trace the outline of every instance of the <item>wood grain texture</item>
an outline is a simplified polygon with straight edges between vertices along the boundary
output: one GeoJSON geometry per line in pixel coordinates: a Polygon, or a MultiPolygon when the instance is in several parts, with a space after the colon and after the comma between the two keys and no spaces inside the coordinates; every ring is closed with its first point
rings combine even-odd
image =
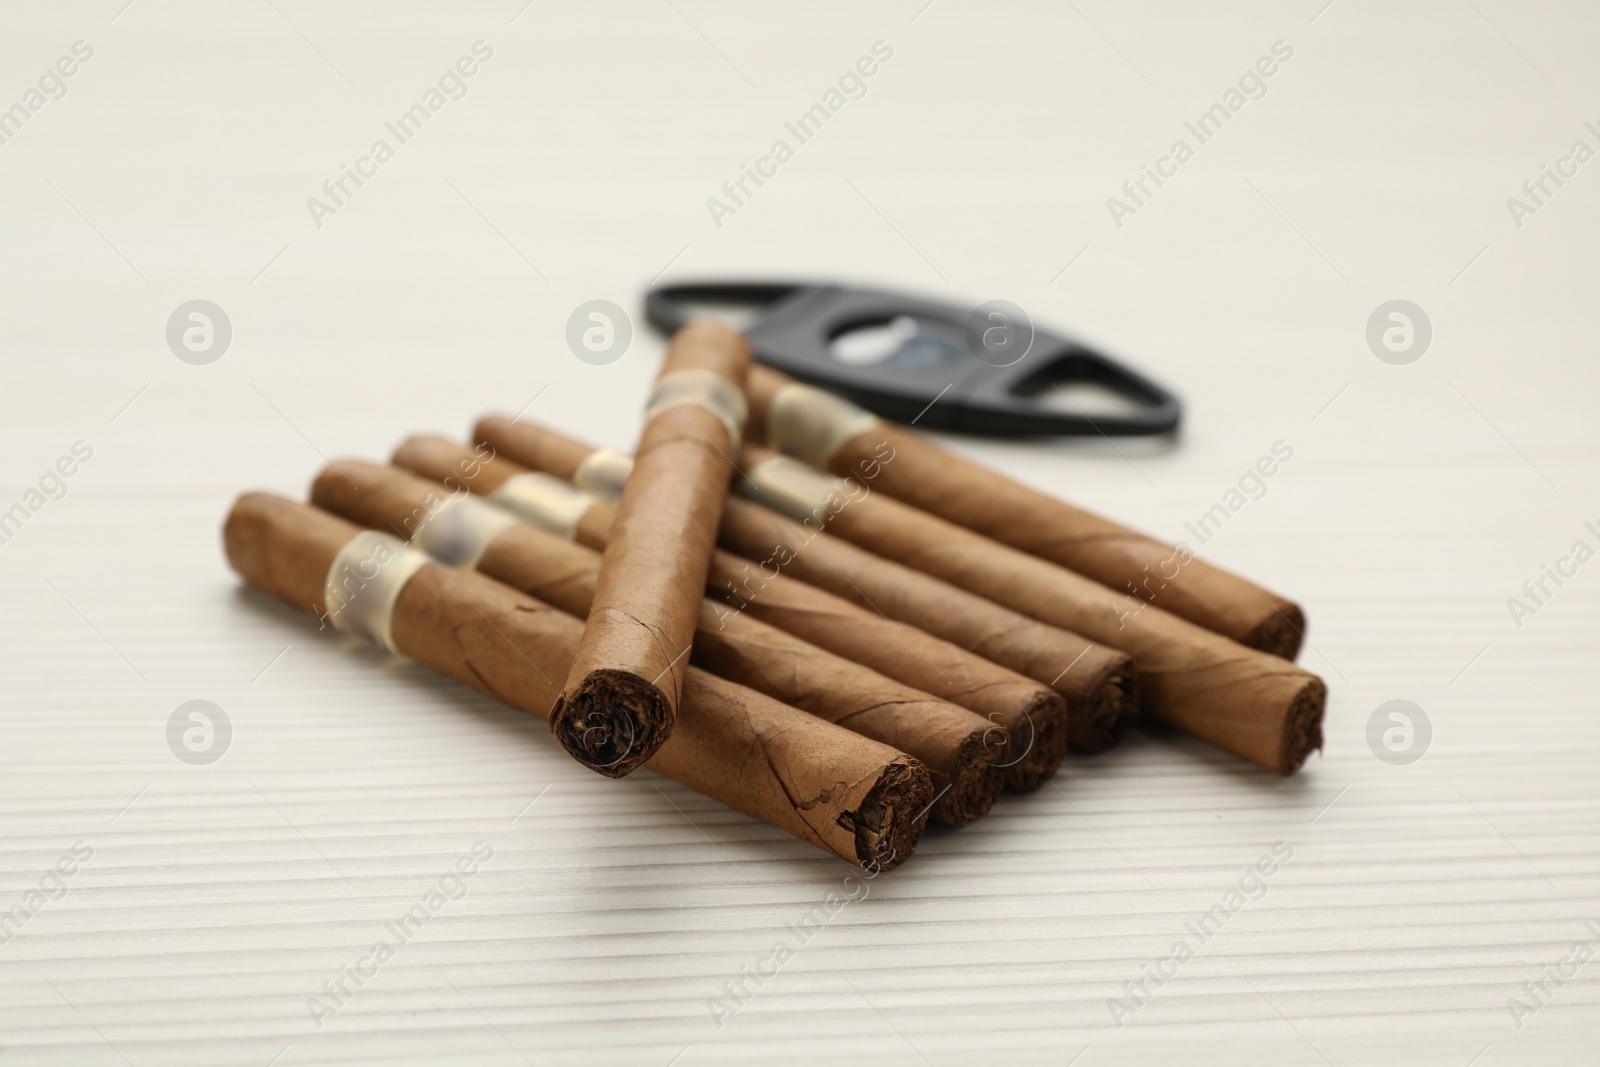
{"type": "Polygon", "coordinates": [[[1600,922],[1600,703],[1593,680],[1600,563],[1586,563],[1516,627],[1505,603],[1600,523],[1592,322],[1600,201],[1590,163],[1517,228],[1505,201],[1586,133],[1598,16],[1581,5],[1378,8],[1343,2],[1140,11],[1108,5],[822,5],[787,18],[724,3],[559,5],[193,7],[146,1],[17,9],[0,35],[0,104],[10,107],[80,38],[95,54],[0,150],[0,307],[7,345],[0,401],[0,512],[81,440],[94,452],[0,550],[0,913],[17,906],[78,840],[94,855],[0,947],[0,1064],[483,1064],[961,1063],[1588,1064],[1600,1037],[1600,962],[1590,962],[1518,1029],[1505,1005],[1600,922]],[[222,559],[217,529],[242,488],[300,494],[328,455],[383,455],[409,432],[465,434],[479,412],[522,408],[610,448],[631,449],[661,347],[636,314],[639,291],[667,277],[838,275],[975,302],[1005,296],[1042,321],[1104,343],[1183,395],[1189,413],[1180,442],[944,443],[1164,540],[1176,539],[1280,439],[1295,455],[1200,551],[1306,606],[1311,628],[1301,662],[1330,682],[1326,752],[1285,782],[1193,741],[1147,730],[960,832],[929,831],[912,860],[836,910],[720,1029],[707,1006],[846,884],[847,865],[647,772],[613,783],[573,765],[538,723],[239,588],[222,559]],[[1105,204],[1281,38],[1295,56],[1118,229],[1105,204]],[[481,38],[495,55],[319,229],[305,205],[481,38]],[[880,39],[894,56],[719,227],[705,206],[880,39]],[[1120,1029],[1107,1007],[1281,840],[1294,856],[1120,1029]],[[319,1030],[306,1008],[481,840],[494,854],[319,1030]],[[631,349],[607,367],[578,361],[564,342],[572,309],[602,297],[636,315],[631,349]],[[209,367],[179,363],[162,336],[175,307],[200,297],[227,309],[233,345],[209,367]],[[1380,363],[1363,337],[1374,308],[1399,296],[1427,309],[1433,346],[1409,367],[1380,363]],[[1367,748],[1367,719],[1392,698],[1422,705],[1435,735],[1423,760],[1390,767],[1367,748]],[[222,706],[234,733],[222,760],[191,767],[167,748],[168,717],[196,698],[222,706]]]}

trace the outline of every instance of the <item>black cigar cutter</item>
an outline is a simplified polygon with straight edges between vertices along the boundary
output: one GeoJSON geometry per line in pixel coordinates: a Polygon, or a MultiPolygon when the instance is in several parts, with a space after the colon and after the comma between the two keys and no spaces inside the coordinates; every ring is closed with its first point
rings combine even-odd
{"type": "Polygon", "coordinates": [[[653,287],[646,296],[646,317],[667,336],[690,320],[693,305],[718,305],[760,309],[757,318],[743,329],[756,359],[797,379],[838,394],[884,418],[903,423],[984,436],[1096,435],[1127,436],[1172,433],[1182,417],[1180,401],[1161,385],[1075,340],[1038,328],[1021,308],[1000,299],[970,308],[887,291],[826,284],[726,282],[697,282],[653,287]],[[1080,383],[1096,386],[1124,400],[1123,410],[1091,415],[1078,408],[1064,388],[1080,383]],[[1063,398],[1065,410],[1047,406],[1038,399],[1053,393],[1063,398]]]}

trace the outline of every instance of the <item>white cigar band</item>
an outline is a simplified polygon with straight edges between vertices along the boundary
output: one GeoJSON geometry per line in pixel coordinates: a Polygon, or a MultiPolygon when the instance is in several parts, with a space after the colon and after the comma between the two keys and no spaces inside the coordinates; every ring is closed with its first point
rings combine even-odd
{"type": "Polygon", "coordinates": [[[633,460],[628,456],[613,449],[599,449],[589,455],[579,466],[573,475],[572,482],[582,491],[602,501],[613,503],[620,499],[623,487],[631,473],[633,460]]]}
{"type": "Polygon", "coordinates": [[[580,520],[596,500],[572,485],[553,476],[539,472],[526,472],[512,477],[487,497],[488,501],[507,511],[520,521],[569,540],[574,537],[580,520]]]}
{"type": "Polygon", "coordinates": [[[790,457],[782,456],[768,459],[752,467],[744,478],[735,478],[733,484],[739,493],[795,521],[803,523],[813,519],[819,523],[827,521],[829,497],[845,492],[847,481],[821,472],[790,457]]]}
{"type": "Polygon", "coordinates": [[[375,531],[361,531],[342,548],[331,565],[325,583],[324,596],[328,620],[340,631],[372,641],[390,652],[398,653],[391,631],[393,608],[402,590],[415,573],[429,562],[428,557],[391,535],[375,531]]]}
{"type": "Polygon", "coordinates": [[[826,470],[839,450],[847,441],[877,425],[880,421],[877,416],[833,394],[799,383],[792,383],[781,388],[775,394],[767,416],[766,429],[768,442],[774,449],[795,457],[817,468],[826,470]]]}
{"type": "Polygon", "coordinates": [[[689,405],[699,406],[719,419],[727,429],[733,452],[737,454],[741,447],[743,427],[748,413],[744,394],[738,386],[712,371],[701,369],[689,369],[666,374],[655,383],[645,414],[646,423],[663,412],[689,405]]]}
{"type": "Polygon", "coordinates": [[[516,516],[481,499],[468,496],[457,496],[449,499],[419,527],[412,539],[412,544],[440,562],[469,569],[475,568],[490,543],[507,529],[520,524],[516,516]]]}

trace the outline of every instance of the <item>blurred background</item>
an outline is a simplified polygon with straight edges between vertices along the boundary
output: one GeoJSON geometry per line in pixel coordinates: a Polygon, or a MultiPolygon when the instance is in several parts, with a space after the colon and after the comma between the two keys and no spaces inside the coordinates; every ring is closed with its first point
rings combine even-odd
{"type": "Polygon", "coordinates": [[[14,906],[81,840],[94,856],[0,948],[0,1059],[7,1063],[708,1062],[850,1054],[891,1062],[1146,1062],[1155,1055],[1270,1056],[1274,1062],[1586,1062],[1596,1035],[1593,973],[1527,992],[1600,921],[1593,654],[1600,583],[1592,313],[1600,184],[1600,78],[1589,55],[1600,15],[1581,3],[1508,4],[1496,0],[1187,4],[897,2],[776,7],[692,0],[584,5],[544,0],[449,5],[114,0],[10,8],[0,40],[0,318],[6,350],[0,425],[0,586],[6,607],[0,655],[0,910],[14,906]],[[1294,455],[1200,551],[1307,606],[1311,641],[1299,660],[1331,685],[1326,752],[1285,783],[1186,739],[1147,731],[961,834],[930,833],[916,859],[848,908],[720,1026],[707,1004],[849,872],[834,860],[662,780],[605,782],[571,765],[536,724],[416,669],[385,663],[236,588],[217,535],[233,495],[257,487],[299,496],[328,456],[381,458],[413,431],[463,435],[482,411],[520,412],[601,444],[630,450],[663,343],[642,318],[650,284],[710,277],[829,279],[904,289],[969,305],[1006,298],[1041,324],[1090,340],[1177,391],[1187,406],[1180,435],[1156,440],[945,441],[1016,477],[1172,541],[1281,441],[1294,455]],[[306,1003],[478,839],[498,850],[470,892],[320,1027],[306,1003]],[[1257,858],[1282,840],[1295,852],[1269,890],[1129,1018],[1110,1007],[1257,858]],[[573,312],[601,299],[631,316],[630,345],[605,365],[579,358],[566,341],[573,312]],[[173,757],[168,717],[196,698],[226,710],[230,741],[203,767],[173,757]],[[1428,730],[1397,757],[1369,728],[1393,699],[1421,709],[1428,730]],[[790,128],[821,103],[821,128],[790,128]]]}

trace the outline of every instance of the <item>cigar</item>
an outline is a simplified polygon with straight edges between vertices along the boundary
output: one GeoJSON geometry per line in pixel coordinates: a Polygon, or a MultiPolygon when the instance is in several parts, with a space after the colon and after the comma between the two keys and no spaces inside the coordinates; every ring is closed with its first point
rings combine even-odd
{"type": "MultiPolygon", "coordinates": [[[[710,594],[735,608],[718,615],[749,614],[825,650],[868,667],[889,678],[975,712],[1003,730],[1008,744],[998,763],[1006,770],[1006,785],[1020,788],[1041,783],[1057,770],[1066,752],[1065,702],[1051,689],[908,625],[783,576],[750,578],[748,562],[721,551],[714,553],[709,576],[710,594]],[[760,596],[750,595],[755,580],[761,584],[760,596]]],[[[429,477],[451,479],[515,511],[530,523],[594,549],[605,545],[613,508],[586,497],[578,509],[550,505],[552,472],[530,472],[494,447],[494,459],[477,463],[463,446],[438,438],[413,438],[395,452],[394,463],[429,477]],[[465,462],[473,468],[469,475],[458,473],[465,462]]],[[[586,460],[569,451],[564,470],[573,474],[586,460]]],[[[625,480],[627,457],[621,457],[613,472],[625,480]]],[[[523,433],[524,424],[507,425],[516,433],[523,433]]],[[[533,451],[534,458],[555,453],[533,451]]]]}
{"type": "Polygon", "coordinates": [[[710,319],[684,326],[672,339],[648,406],[638,448],[638,469],[619,501],[615,532],[603,556],[594,599],[578,652],[550,718],[554,733],[568,752],[591,769],[611,777],[623,777],[641,764],[669,737],[677,717],[683,679],[722,506],[739,447],[746,410],[742,391],[749,359],[748,347],[740,334],[710,319]]]}
{"type": "Polygon", "coordinates": [[[795,459],[747,445],[739,491],[799,522],[818,525],[864,548],[936,576],[1047,623],[1072,630],[1130,655],[1138,671],[1144,710],[1175,727],[1282,775],[1297,771],[1311,751],[1319,749],[1326,688],[1321,679],[1279,657],[1251,649],[1140,600],[869,489],[862,480],[833,478],[795,459]]]}
{"type": "MultiPolygon", "coordinates": [[[[224,525],[224,543],[229,562],[249,584],[288,603],[531,714],[544,717],[580,644],[582,623],[562,612],[473,571],[441,566],[389,534],[363,530],[322,510],[267,493],[248,493],[238,498],[224,525]]],[[[678,729],[647,763],[653,770],[869,870],[888,870],[909,858],[925,825],[933,788],[924,767],[901,753],[732,683],[690,668],[686,677],[678,729]]]]}
{"type": "Polygon", "coordinates": [[[1244,578],[1197,559],[1185,547],[1175,547],[1027,487],[995,471],[946,450],[924,436],[889,423],[832,394],[802,384],[771,368],[753,365],[746,382],[750,407],[748,437],[840,477],[859,477],[870,468],[874,490],[1147,601],[1175,615],[1252,648],[1292,660],[1300,648],[1307,623],[1297,604],[1244,578]]]}
{"type": "MultiPolygon", "coordinates": [[[[952,825],[966,825],[989,811],[1003,783],[1004,732],[972,712],[892,680],[748,616],[731,613],[706,599],[702,604],[691,660],[700,668],[912,755],[929,769],[936,795],[932,817],[952,825]]],[[[469,567],[578,618],[589,614],[601,559],[599,552],[518,520],[511,512],[402,469],[343,459],[325,469],[312,484],[312,502],[332,513],[371,528],[395,533],[441,562],[469,567]]],[[[568,501],[589,499],[568,483],[546,477],[546,513],[570,514],[568,501]]],[[[438,455],[443,441],[421,439],[405,449],[410,455],[438,455]]],[[[434,469],[448,470],[448,458],[434,469]]]]}

